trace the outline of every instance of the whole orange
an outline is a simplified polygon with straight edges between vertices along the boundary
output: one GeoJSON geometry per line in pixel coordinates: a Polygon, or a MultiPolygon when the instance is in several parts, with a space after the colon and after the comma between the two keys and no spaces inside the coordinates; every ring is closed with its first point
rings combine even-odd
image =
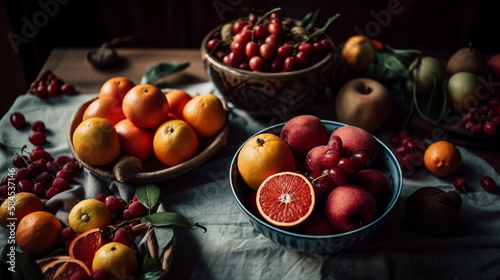
{"type": "Polygon", "coordinates": [[[153,141],[153,148],[156,158],[162,163],[167,166],[174,166],[187,160],[194,156],[197,152],[199,144],[197,134],[189,124],[182,120],[173,119],[165,122],[159,126],[155,133],[153,141]]]}
{"type": "Polygon", "coordinates": [[[52,214],[45,211],[35,211],[25,216],[19,223],[16,232],[16,241],[20,249],[25,253],[32,256],[46,253],[55,248],[58,244],[59,238],[59,234],[62,229],[62,223],[52,214]]]}
{"type": "Polygon", "coordinates": [[[243,180],[250,188],[257,190],[263,181],[270,176],[279,172],[290,171],[295,171],[295,160],[291,149],[283,139],[273,134],[267,133],[263,133],[250,138],[242,147],[237,158],[237,163],[238,169],[243,180]]]}
{"type": "Polygon", "coordinates": [[[68,219],[70,227],[72,228],[75,233],[81,233],[93,228],[99,228],[104,231],[109,224],[111,224],[112,218],[111,213],[108,207],[101,201],[94,199],[84,199],[76,204],[70,211],[68,219]]]}
{"type": "Polygon", "coordinates": [[[119,156],[120,152],[120,146],[119,137],[112,123],[105,119],[96,117],[95,117],[84,120],[80,123],[75,130],[72,137],[75,152],[81,160],[91,165],[95,165],[97,166],[109,164],[119,156]]]}
{"type": "Polygon", "coordinates": [[[134,278],[137,272],[138,264],[137,258],[134,251],[130,247],[118,242],[109,242],[98,249],[94,257],[92,264],[92,271],[103,270],[109,272],[120,279],[129,279],[128,277],[134,278]]]}
{"type": "Polygon", "coordinates": [[[371,42],[367,37],[360,35],[353,35],[347,39],[342,49],[341,56],[341,62],[344,67],[350,72],[354,74],[360,74],[365,72],[368,68],[371,63],[375,61],[376,57],[376,52],[374,47],[371,42]]]}
{"type": "Polygon", "coordinates": [[[82,120],[85,120],[94,117],[99,117],[109,120],[112,124],[116,124],[119,121],[125,118],[125,116],[122,110],[122,105],[121,101],[114,99],[102,98],[98,98],[90,103],[84,112],[82,120]]]}
{"type": "Polygon", "coordinates": [[[186,91],[178,89],[174,89],[166,93],[165,95],[167,99],[170,108],[170,112],[179,118],[182,117],[182,113],[185,106],[192,98],[186,91]]]}
{"type": "Polygon", "coordinates": [[[456,146],[451,143],[447,141],[438,141],[429,145],[426,150],[424,154],[424,164],[428,170],[433,174],[440,177],[445,177],[451,175],[457,171],[461,164],[461,156],[460,152],[456,146]]]}
{"type": "Polygon", "coordinates": [[[196,132],[201,137],[209,137],[214,135],[223,128],[227,119],[227,115],[222,103],[219,98],[212,94],[203,94],[193,97],[184,107],[182,117],[196,132]]]}
{"type": "Polygon", "coordinates": [[[44,210],[43,204],[39,197],[32,193],[26,192],[19,192],[5,200],[3,202],[0,207],[0,222],[3,226],[7,227],[11,222],[17,225],[21,220],[25,216],[33,212],[38,211],[44,210]]]}
{"type": "Polygon", "coordinates": [[[167,119],[169,112],[169,105],[164,93],[160,89],[153,85],[147,84],[141,84],[132,88],[124,97],[122,105],[123,112],[128,119],[137,126],[143,128],[155,128],[167,119]]]}
{"type": "Polygon", "coordinates": [[[135,83],[131,80],[125,77],[115,77],[108,80],[102,85],[99,93],[99,97],[102,98],[113,99],[118,100],[121,102],[128,91],[135,86],[135,83]]]}
{"type": "Polygon", "coordinates": [[[153,154],[153,138],[154,134],[151,130],[137,127],[128,119],[124,119],[119,122],[114,126],[118,134],[120,142],[121,153],[125,155],[133,156],[137,158],[142,161],[145,161],[150,158],[153,154]]]}

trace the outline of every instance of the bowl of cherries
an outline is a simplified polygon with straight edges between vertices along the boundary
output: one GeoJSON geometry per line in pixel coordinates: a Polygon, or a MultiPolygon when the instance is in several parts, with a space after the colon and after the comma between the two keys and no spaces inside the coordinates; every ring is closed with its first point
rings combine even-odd
{"type": "Polygon", "coordinates": [[[287,113],[294,113],[309,105],[328,88],[331,79],[335,55],[333,42],[325,33],[326,28],[339,16],[330,17],[322,28],[316,28],[305,22],[288,18],[282,18],[278,8],[259,16],[254,14],[220,25],[208,33],[203,40],[201,47],[202,58],[209,78],[223,97],[237,108],[245,111],[252,115],[271,115],[287,113]]]}

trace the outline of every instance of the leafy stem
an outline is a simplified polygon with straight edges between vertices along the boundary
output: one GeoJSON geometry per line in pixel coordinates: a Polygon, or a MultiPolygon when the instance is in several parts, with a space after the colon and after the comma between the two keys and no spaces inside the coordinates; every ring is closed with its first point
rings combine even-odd
{"type": "Polygon", "coordinates": [[[302,43],[307,43],[308,41],[320,36],[324,33],[327,29],[340,15],[338,12],[337,14],[333,16],[328,18],[327,22],[325,23],[323,27],[317,29],[306,38],[304,40],[302,43]]]}

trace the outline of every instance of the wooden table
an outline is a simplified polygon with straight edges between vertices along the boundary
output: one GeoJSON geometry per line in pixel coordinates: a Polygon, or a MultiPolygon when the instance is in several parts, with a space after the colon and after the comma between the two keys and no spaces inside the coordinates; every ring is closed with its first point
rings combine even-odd
{"type": "MultiPolygon", "coordinates": [[[[80,93],[98,93],[101,86],[104,82],[110,78],[118,76],[124,76],[129,78],[138,83],[145,72],[151,67],[160,62],[190,62],[190,66],[181,72],[166,78],[166,81],[175,84],[188,84],[208,81],[201,57],[199,49],[118,49],[119,61],[109,69],[95,69],[86,59],[86,54],[91,49],[59,48],[55,48],[44,65],[43,69],[51,69],[55,73],[66,81],[72,83],[80,93]]],[[[483,158],[495,168],[500,174],[500,142],[498,149],[489,149],[473,148],[471,151],[483,158]]]]}

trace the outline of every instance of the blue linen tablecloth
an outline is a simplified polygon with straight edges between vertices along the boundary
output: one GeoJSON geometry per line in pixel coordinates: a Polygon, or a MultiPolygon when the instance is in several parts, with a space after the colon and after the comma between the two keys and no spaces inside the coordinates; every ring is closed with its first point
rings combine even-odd
{"type": "MultiPolygon", "coordinates": [[[[500,195],[486,193],[479,185],[480,178],[487,175],[500,182],[500,176],[490,165],[464,148],[459,147],[464,161],[458,172],[467,179],[472,186],[471,191],[461,194],[463,204],[456,232],[450,237],[436,238],[413,232],[406,227],[404,216],[404,204],[407,197],[422,186],[435,186],[446,191],[454,190],[449,179],[442,179],[432,176],[424,169],[417,171],[412,177],[403,179],[403,188],[400,199],[379,231],[359,244],[333,254],[309,254],[292,251],[272,242],[254,229],[239,210],[229,186],[229,165],[237,149],[250,136],[268,126],[286,121],[294,115],[283,113],[264,120],[252,118],[240,110],[231,108],[228,143],[209,160],[187,174],[172,180],[156,183],[163,190],[161,199],[163,210],[176,212],[206,227],[208,232],[174,227],[175,242],[172,267],[168,274],[168,279],[447,279],[451,280],[468,279],[500,279],[500,195]]],[[[29,127],[17,130],[9,124],[10,113],[17,111],[24,114],[28,122],[42,120],[46,123],[48,143],[44,146],[53,156],[70,155],[66,139],[66,132],[69,119],[78,106],[95,95],[81,94],[41,100],[30,94],[26,94],[17,98],[10,110],[0,120],[0,141],[8,146],[18,147],[26,143],[31,150],[32,145],[28,143],[29,127]]],[[[135,186],[105,180],[85,170],[76,178],[71,190],[48,201],[46,206],[64,222],[67,217],[69,201],[95,196],[99,192],[118,195],[130,200],[135,186]]],[[[316,115],[323,119],[335,120],[331,96],[326,95],[302,113],[316,115]]],[[[0,175],[6,175],[17,149],[0,150],[0,175]]],[[[208,82],[184,87],[189,93],[214,93],[213,85],[208,82]]],[[[374,135],[387,144],[389,133],[382,131],[374,135]]],[[[0,245],[5,244],[8,232],[3,229],[0,233],[0,245]]]]}

